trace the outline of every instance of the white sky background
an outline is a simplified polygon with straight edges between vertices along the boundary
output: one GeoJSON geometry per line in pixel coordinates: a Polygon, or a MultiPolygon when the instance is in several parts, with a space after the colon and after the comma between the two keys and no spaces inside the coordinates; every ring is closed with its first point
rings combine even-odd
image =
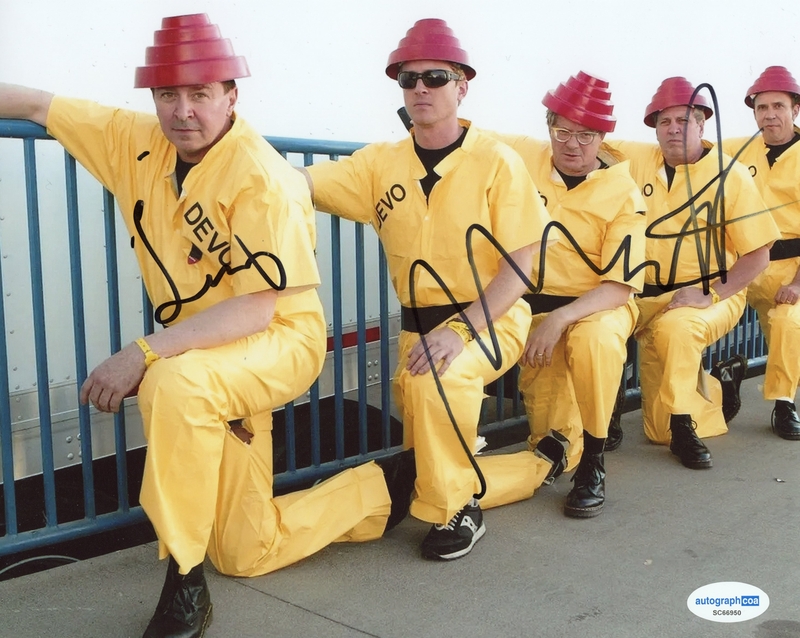
{"type": "MultiPolygon", "coordinates": [[[[248,62],[253,76],[240,81],[240,113],[265,135],[356,141],[395,139],[405,134],[395,110],[402,105],[401,89],[383,74],[388,56],[417,18],[445,18],[469,54],[477,72],[460,112],[480,127],[541,137],[545,136],[543,94],[581,69],[610,81],[618,124],[614,137],[651,141],[655,135],[642,124],[643,111],[662,79],[682,74],[696,85],[707,81],[718,91],[724,136],[747,135],[755,130],[751,111],[743,103],[744,93],[767,65],[785,65],[800,79],[796,32],[800,26],[800,3],[781,0],[761,6],[742,0],[663,4],[634,0],[538,2],[531,0],[317,0],[282,2],[271,0],[0,0],[0,79],[116,105],[152,111],[149,91],[132,89],[134,67],[144,64],[144,52],[164,16],[205,11],[248,62]]],[[[705,136],[714,139],[712,126],[705,136]]]]}

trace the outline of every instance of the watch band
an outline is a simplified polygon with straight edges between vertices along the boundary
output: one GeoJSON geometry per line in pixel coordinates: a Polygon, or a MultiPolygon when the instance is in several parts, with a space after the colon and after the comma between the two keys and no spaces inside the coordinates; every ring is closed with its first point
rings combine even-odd
{"type": "Polygon", "coordinates": [[[468,343],[474,339],[474,335],[467,324],[459,320],[451,320],[446,323],[447,327],[448,327],[459,335],[464,343],[468,343]]]}
{"type": "Polygon", "coordinates": [[[144,338],[138,338],[135,342],[144,354],[146,368],[148,368],[156,361],[161,358],[157,353],[153,352],[149,345],[144,338]]]}

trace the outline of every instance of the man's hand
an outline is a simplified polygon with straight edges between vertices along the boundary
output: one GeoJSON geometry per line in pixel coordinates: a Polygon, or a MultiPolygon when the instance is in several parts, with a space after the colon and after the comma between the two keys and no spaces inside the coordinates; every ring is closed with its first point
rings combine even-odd
{"type": "Polygon", "coordinates": [[[706,308],[712,305],[712,296],[703,292],[702,288],[692,287],[686,287],[678,290],[669,303],[665,307],[663,312],[682,307],[706,308]]]}
{"type": "Polygon", "coordinates": [[[800,299],[800,284],[791,283],[780,287],[776,294],[774,299],[777,304],[786,304],[793,305],[797,303],[798,299],[800,299]]]}
{"type": "MultiPolygon", "coordinates": [[[[434,365],[438,366],[438,374],[443,375],[454,360],[463,350],[465,345],[461,337],[453,330],[446,326],[432,331],[424,337],[434,365]]],[[[409,354],[406,369],[414,375],[427,373],[431,368],[426,355],[422,337],[412,348],[409,354]]]]}
{"type": "Polygon", "coordinates": [[[561,314],[556,310],[551,313],[530,333],[523,352],[522,359],[524,363],[533,367],[541,367],[550,366],[552,362],[552,354],[555,346],[558,342],[569,324],[561,320],[561,314]]]}
{"type": "Polygon", "coordinates": [[[84,383],[80,392],[80,400],[82,404],[90,403],[102,412],[118,412],[123,399],[137,387],[142,379],[146,370],[143,353],[137,345],[133,342],[103,362],[94,369],[84,383]]]}

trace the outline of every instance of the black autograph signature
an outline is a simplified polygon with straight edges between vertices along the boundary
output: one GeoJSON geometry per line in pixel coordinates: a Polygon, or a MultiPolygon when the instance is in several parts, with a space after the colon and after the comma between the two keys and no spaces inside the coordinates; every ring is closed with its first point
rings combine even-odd
{"type": "Polygon", "coordinates": [[[148,253],[152,258],[168,283],[173,299],[163,303],[155,308],[154,317],[159,324],[166,326],[177,319],[184,305],[202,298],[208,290],[217,286],[225,275],[231,276],[243,270],[255,268],[261,276],[274,290],[281,291],[287,287],[286,274],[283,264],[277,256],[266,251],[260,251],[252,253],[238,235],[233,236],[247,257],[246,261],[241,265],[234,267],[220,260],[220,269],[213,275],[207,274],[203,283],[196,293],[186,296],[182,296],[170,274],[147,238],[142,225],[142,220],[144,212],[144,200],[138,200],[135,205],[133,215],[134,226],[139,237],[148,253]],[[278,269],[278,282],[274,281],[259,262],[259,258],[266,258],[272,261],[278,269]]]}

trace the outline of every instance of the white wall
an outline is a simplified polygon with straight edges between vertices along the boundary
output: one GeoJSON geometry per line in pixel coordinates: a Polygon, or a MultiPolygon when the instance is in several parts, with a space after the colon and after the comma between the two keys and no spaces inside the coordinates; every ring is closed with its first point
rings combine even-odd
{"type": "Polygon", "coordinates": [[[133,69],[144,62],[144,52],[163,16],[205,11],[248,60],[253,77],[241,81],[240,113],[268,135],[363,141],[397,138],[404,133],[395,111],[401,104],[400,89],[383,74],[386,58],[416,19],[431,16],[445,18],[470,54],[478,72],[461,112],[482,127],[544,136],[542,95],[580,69],[609,79],[619,121],[617,137],[650,140],[653,133],[641,123],[643,111],[661,80],[671,75],[684,75],[694,83],[710,82],[719,94],[724,135],[742,135],[754,129],[751,113],[742,102],[745,91],[767,65],[787,65],[800,79],[800,62],[796,57],[799,4],[785,0],[760,5],[742,0],[655,4],[641,0],[577,0],[545,3],[532,0],[404,0],[315,0],[287,2],[264,0],[69,0],[0,0],[0,79],[124,106],[150,109],[148,91],[132,89],[133,69]]]}

